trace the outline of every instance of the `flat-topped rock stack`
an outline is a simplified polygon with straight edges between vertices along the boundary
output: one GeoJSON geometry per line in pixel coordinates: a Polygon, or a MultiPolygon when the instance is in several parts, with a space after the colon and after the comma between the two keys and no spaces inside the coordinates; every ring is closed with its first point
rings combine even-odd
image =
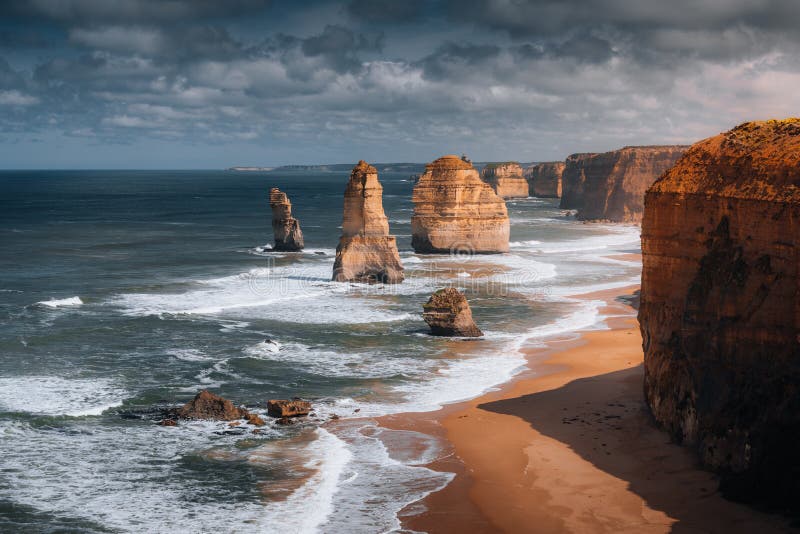
{"type": "Polygon", "coordinates": [[[721,472],[723,493],[742,499],[764,499],[772,506],[789,506],[799,513],[800,481],[798,474],[797,444],[800,440],[800,192],[800,118],[786,120],[746,123],[728,132],[697,143],[647,191],[642,226],[643,270],[639,319],[643,338],[646,399],[656,420],[678,440],[696,447],[704,463],[721,472]]]}
{"type": "Polygon", "coordinates": [[[569,157],[562,177],[563,187],[561,208],[578,209],[577,218],[583,220],[606,220],[614,222],[641,222],[644,206],[644,194],[648,187],[660,176],[673,165],[688,147],[675,145],[668,146],[634,146],[599,154],[576,154],[569,157]]]}
{"type": "Polygon", "coordinates": [[[378,179],[377,170],[362,160],[352,170],[344,195],[344,207],[342,233],[337,249],[333,272],[333,281],[340,281],[396,283],[402,282],[404,278],[402,265],[394,236],[389,235],[389,225],[382,206],[382,187],[378,179]]]}
{"type": "Polygon", "coordinates": [[[272,212],[272,225],[275,243],[273,249],[277,251],[298,251],[304,249],[304,242],[303,235],[298,220],[292,217],[291,204],[286,194],[277,188],[270,189],[270,204],[272,212]]]}
{"type": "Polygon", "coordinates": [[[414,213],[412,217],[412,245],[415,251],[422,253],[500,253],[509,251],[509,220],[505,203],[494,191],[491,186],[482,181],[478,173],[469,162],[457,156],[447,155],[427,165],[413,191],[414,213]]]}
{"type": "Polygon", "coordinates": [[[512,198],[525,198],[529,196],[529,188],[528,183],[524,176],[522,167],[517,162],[507,162],[503,163],[490,163],[482,170],[481,175],[482,180],[492,186],[498,196],[505,199],[512,198]]]}
{"type": "Polygon", "coordinates": [[[540,197],[559,198],[562,194],[562,176],[565,166],[565,162],[546,162],[533,165],[525,169],[524,175],[528,181],[529,187],[529,194],[533,196],[540,197]]]}

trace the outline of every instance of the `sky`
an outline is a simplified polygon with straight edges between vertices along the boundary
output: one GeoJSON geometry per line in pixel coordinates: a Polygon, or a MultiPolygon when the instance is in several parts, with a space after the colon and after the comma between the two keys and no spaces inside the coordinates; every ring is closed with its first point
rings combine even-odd
{"type": "Polygon", "coordinates": [[[194,0],[0,0],[0,169],[45,168],[213,169],[241,165],[267,166],[322,163],[430,161],[446,153],[468,154],[474,161],[561,161],[570,153],[606,151],[628,145],[691,143],[747,121],[800,115],[800,2],[796,0],[359,0],[342,1],[194,0]]]}

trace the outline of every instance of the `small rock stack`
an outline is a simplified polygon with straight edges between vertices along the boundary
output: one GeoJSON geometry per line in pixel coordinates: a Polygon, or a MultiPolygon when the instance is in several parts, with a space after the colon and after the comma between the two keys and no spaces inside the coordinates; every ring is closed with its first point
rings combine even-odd
{"type": "Polygon", "coordinates": [[[270,204],[272,211],[272,226],[274,235],[275,243],[273,250],[280,251],[298,251],[304,249],[304,242],[302,232],[298,220],[292,217],[291,208],[291,203],[285,193],[276,188],[270,189],[270,204]]]}
{"type": "Polygon", "coordinates": [[[488,163],[481,173],[482,180],[492,186],[498,196],[504,199],[515,198],[525,198],[529,196],[529,186],[527,181],[523,175],[522,167],[516,162],[507,162],[503,163],[488,163]]]}
{"type": "Polygon", "coordinates": [[[476,337],[484,336],[482,332],[473,321],[471,310],[465,296],[455,288],[445,288],[435,292],[423,306],[423,318],[430,328],[432,335],[443,336],[476,337]]]}

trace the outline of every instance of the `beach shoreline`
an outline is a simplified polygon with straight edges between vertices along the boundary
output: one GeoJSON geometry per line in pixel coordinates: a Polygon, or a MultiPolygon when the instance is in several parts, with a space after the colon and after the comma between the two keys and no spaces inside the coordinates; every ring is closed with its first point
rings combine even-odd
{"type": "Polygon", "coordinates": [[[546,348],[524,348],[529,367],[508,382],[472,400],[451,404],[436,412],[397,414],[378,418],[379,425],[393,429],[414,430],[439,437],[447,445],[442,457],[426,467],[456,473],[452,482],[443,489],[407,507],[399,514],[404,530],[426,532],[665,532],[676,531],[718,532],[789,531],[788,521],[724,499],[718,492],[716,476],[700,468],[693,451],[672,443],[668,435],[656,427],[644,402],[642,391],[642,344],[634,307],[636,285],[582,295],[575,298],[606,301],[602,312],[608,329],[581,332],[579,338],[555,338],[548,341],[546,348]]]}

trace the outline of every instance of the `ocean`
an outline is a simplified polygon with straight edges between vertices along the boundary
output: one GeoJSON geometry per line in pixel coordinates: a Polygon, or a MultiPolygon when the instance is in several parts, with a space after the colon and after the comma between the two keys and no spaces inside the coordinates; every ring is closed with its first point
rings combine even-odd
{"type": "Polygon", "coordinates": [[[432,435],[381,428],[374,419],[384,414],[433,411],[448,403],[474,397],[513,378],[527,363],[519,349],[603,327],[602,303],[571,296],[638,283],[641,264],[617,256],[640,250],[638,226],[581,223],[558,208],[558,199],[510,199],[511,253],[470,257],[416,255],[411,248],[412,179],[405,173],[381,173],[385,209],[406,270],[406,281],[396,286],[333,283],[330,279],[341,224],[343,195],[348,172],[294,172],[152,171],[2,171],[0,179],[0,531],[61,532],[385,532],[399,529],[398,511],[450,482],[452,475],[425,468],[445,449],[432,435]],[[222,423],[196,421],[165,428],[154,423],[153,409],[183,404],[204,388],[262,413],[268,399],[300,397],[313,401],[315,415],[308,423],[282,426],[271,423],[258,434],[222,423]],[[422,305],[433,291],[449,285],[464,289],[484,338],[472,341],[431,338],[421,317],[422,305]],[[287,192],[306,239],[306,249],[298,254],[269,252],[272,236],[268,198],[271,186],[287,192]],[[322,424],[336,414],[336,424],[322,424]]]}

